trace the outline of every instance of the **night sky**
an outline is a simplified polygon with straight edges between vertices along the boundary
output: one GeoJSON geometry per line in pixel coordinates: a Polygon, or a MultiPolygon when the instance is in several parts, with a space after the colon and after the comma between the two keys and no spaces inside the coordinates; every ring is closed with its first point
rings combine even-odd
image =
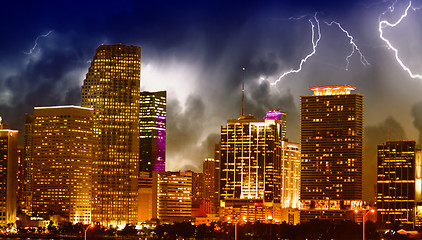
{"type": "MultiPolygon", "coordinates": [[[[279,108],[288,115],[287,134],[290,141],[300,141],[300,96],[313,94],[307,87],[322,85],[335,85],[348,84],[356,87],[355,93],[363,94],[365,107],[364,191],[365,200],[372,200],[376,178],[376,145],[388,140],[414,140],[422,144],[422,79],[410,76],[399,63],[394,51],[380,38],[379,21],[397,22],[405,11],[409,1],[332,1],[239,1],[235,2],[213,1],[65,1],[29,1],[25,3],[18,1],[2,2],[0,49],[0,113],[4,122],[19,130],[22,144],[24,113],[33,114],[33,106],[47,106],[69,104],[80,105],[80,88],[95,51],[100,44],[115,44],[138,45],[142,47],[141,90],[153,91],[168,90],[167,121],[167,170],[191,169],[201,171],[203,157],[213,157],[214,144],[219,141],[220,128],[228,119],[239,118],[241,111],[241,91],[242,67],[245,67],[245,112],[261,119],[270,108],[279,108]],[[346,58],[355,48],[346,34],[335,24],[327,25],[334,20],[349,32],[363,56],[356,50],[347,63],[346,58]],[[300,72],[286,75],[273,85],[287,71],[300,68],[301,62],[307,55],[300,72]],[[314,27],[315,54],[312,43],[312,23],[314,27]],[[322,38],[318,38],[318,22],[322,38]]],[[[383,35],[398,51],[398,59],[415,74],[422,74],[422,37],[422,10],[417,10],[422,1],[413,1],[406,17],[396,26],[383,28],[383,35]]]]}

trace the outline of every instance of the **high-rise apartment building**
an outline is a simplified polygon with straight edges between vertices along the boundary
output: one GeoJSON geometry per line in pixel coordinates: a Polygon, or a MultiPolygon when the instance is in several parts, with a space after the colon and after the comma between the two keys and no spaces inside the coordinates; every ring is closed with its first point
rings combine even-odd
{"type": "Polygon", "coordinates": [[[2,124],[0,116],[0,226],[6,227],[9,224],[15,225],[16,221],[16,216],[17,206],[16,202],[17,184],[17,166],[18,130],[10,130],[8,125],[2,124]]]}
{"type": "Polygon", "coordinates": [[[91,190],[92,184],[91,179],[92,149],[93,134],[92,123],[93,110],[89,108],[85,108],[76,106],[55,106],[53,107],[34,107],[34,114],[35,119],[33,127],[32,138],[33,159],[32,163],[33,173],[32,186],[33,190],[32,201],[32,208],[33,214],[44,216],[59,215],[71,222],[75,224],[79,222],[86,224],[91,223],[91,190]]]}
{"type": "Polygon", "coordinates": [[[140,166],[139,164],[140,171],[148,171],[152,177],[152,171],[165,171],[166,143],[166,91],[150,92],[144,91],[140,93],[140,153],[139,158],[140,166]]]}
{"type": "Polygon", "coordinates": [[[310,87],[314,95],[301,97],[301,151],[302,155],[301,166],[301,189],[300,194],[302,206],[300,216],[301,223],[316,218],[323,218],[336,220],[353,219],[353,210],[362,205],[362,166],[363,120],[363,96],[358,94],[350,94],[356,88],[349,86],[326,86],[324,87],[310,87]]]}
{"type": "MultiPolygon", "coordinates": [[[[261,220],[281,221],[280,210],[285,203],[289,201],[293,202],[293,199],[287,199],[288,194],[282,195],[283,179],[283,167],[287,167],[283,160],[283,144],[286,144],[286,114],[276,110],[270,110],[264,119],[257,119],[250,115],[246,116],[242,115],[239,119],[228,120],[226,126],[222,126],[221,131],[220,154],[220,184],[221,218],[240,219],[244,217],[249,221],[254,221],[261,220]],[[281,199],[284,195],[285,199],[281,199]]],[[[299,169],[297,166],[295,176],[297,177],[299,169]]],[[[297,185],[291,185],[292,188],[297,185]]]]}
{"type": "MultiPolygon", "coordinates": [[[[416,141],[389,141],[378,146],[378,164],[377,187],[377,211],[378,215],[377,220],[382,223],[390,224],[400,220],[400,223],[412,226],[416,223],[415,210],[417,205],[421,205],[422,177],[422,153],[420,149],[416,149],[416,141]]],[[[416,224],[420,226],[420,219],[416,224]]]]}
{"type": "Polygon", "coordinates": [[[192,171],[185,172],[155,171],[153,173],[153,218],[158,219],[162,222],[166,222],[170,223],[175,222],[189,221],[191,218],[192,190],[192,171]]]}
{"type": "Polygon", "coordinates": [[[139,162],[139,112],[140,90],[140,58],[141,48],[136,46],[114,45],[102,45],[97,48],[81,90],[81,105],[85,107],[94,108],[94,114],[93,119],[94,139],[93,186],[92,221],[108,226],[115,226],[124,227],[125,223],[137,223],[138,168],[139,162]]]}

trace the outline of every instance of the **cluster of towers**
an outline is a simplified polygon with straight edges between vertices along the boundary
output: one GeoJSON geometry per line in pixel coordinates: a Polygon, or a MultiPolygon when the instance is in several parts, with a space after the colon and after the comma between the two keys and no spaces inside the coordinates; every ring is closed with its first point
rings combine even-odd
{"type": "MultiPolygon", "coordinates": [[[[140,46],[101,45],[96,52],[81,89],[81,106],[60,106],[34,107],[34,115],[26,115],[23,149],[17,147],[17,132],[0,122],[0,224],[12,223],[16,217],[16,198],[20,208],[33,216],[45,216],[58,215],[73,223],[81,222],[85,224],[95,222],[107,226],[119,226],[156,219],[166,222],[190,220],[195,217],[201,221],[261,221],[297,223],[313,219],[350,220],[360,221],[367,208],[362,199],[363,107],[363,95],[350,93],[356,88],[349,86],[312,87],[313,95],[301,97],[301,130],[300,143],[289,142],[287,138],[286,114],[277,109],[270,110],[262,120],[243,113],[238,119],[228,120],[226,125],[221,127],[221,138],[215,149],[215,157],[204,160],[202,173],[165,171],[166,147],[166,92],[140,92],[140,46]]],[[[378,146],[378,193],[376,203],[379,221],[390,223],[396,219],[409,224],[419,224],[422,211],[420,204],[422,196],[422,156],[414,141],[387,142],[378,146]]]]}
{"type": "Polygon", "coordinates": [[[112,45],[100,45],[96,51],[81,89],[81,106],[62,106],[34,107],[34,115],[26,115],[24,142],[24,157],[21,177],[22,193],[18,199],[22,208],[33,216],[45,216],[58,215],[73,223],[81,222],[85,224],[95,222],[107,226],[123,226],[128,223],[137,223],[138,209],[138,182],[140,170],[152,174],[152,170],[165,170],[166,115],[166,92],[140,92],[140,84],[141,48],[136,46],[112,45]]]}

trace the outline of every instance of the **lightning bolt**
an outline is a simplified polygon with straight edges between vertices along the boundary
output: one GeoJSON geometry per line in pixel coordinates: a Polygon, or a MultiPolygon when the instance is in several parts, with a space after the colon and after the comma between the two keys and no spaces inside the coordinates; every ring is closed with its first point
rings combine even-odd
{"type": "Polygon", "coordinates": [[[392,51],[394,52],[395,58],[396,60],[403,69],[404,71],[408,73],[411,78],[416,79],[414,78],[421,79],[422,81],[422,75],[420,74],[416,74],[411,71],[409,67],[406,66],[400,58],[399,55],[398,49],[393,46],[389,40],[385,37],[384,36],[384,29],[388,27],[393,28],[400,24],[407,16],[410,9],[414,10],[415,11],[421,8],[412,7],[412,3],[410,0],[407,7],[404,12],[396,22],[391,23],[386,20],[381,20],[381,17],[385,15],[388,12],[394,12],[394,6],[397,1],[396,1],[383,13],[382,13],[379,19],[379,37],[387,44],[387,48],[392,51]]]}
{"type": "MultiPolygon", "coordinates": [[[[275,85],[281,80],[281,79],[290,74],[300,72],[302,69],[303,64],[307,62],[307,60],[315,54],[319,42],[321,38],[320,24],[316,13],[315,13],[313,17],[308,20],[308,21],[311,25],[312,36],[311,40],[312,44],[312,52],[308,54],[305,58],[302,59],[298,68],[296,69],[291,70],[284,73],[273,83],[270,84],[275,85]],[[316,33],[315,30],[315,26],[316,28],[316,33]],[[313,19],[315,23],[312,21],[313,19]]],[[[297,19],[300,19],[304,17],[301,17],[297,19]]],[[[296,18],[292,18],[290,19],[294,19],[296,18]]]]}
{"type": "Polygon", "coordinates": [[[333,24],[337,25],[340,30],[344,33],[346,34],[350,41],[349,42],[352,47],[352,51],[351,52],[346,58],[346,66],[345,70],[348,71],[349,66],[350,62],[349,60],[355,53],[356,51],[360,56],[360,60],[363,65],[366,66],[370,65],[356,44],[354,40],[354,37],[346,30],[342,27],[340,23],[333,21],[329,22],[331,23],[325,22],[328,26],[332,26],[333,24]]]}
{"type": "Polygon", "coordinates": [[[37,36],[37,39],[36,37],[34,45],[28,52],[25,52],[23,53],[29,55],[32,54],[36,47],[37,47],[39,38],[42,37],[46,38],[47,37],[54,31],[52,30],[51,30],[46,34],[37,36]]]}

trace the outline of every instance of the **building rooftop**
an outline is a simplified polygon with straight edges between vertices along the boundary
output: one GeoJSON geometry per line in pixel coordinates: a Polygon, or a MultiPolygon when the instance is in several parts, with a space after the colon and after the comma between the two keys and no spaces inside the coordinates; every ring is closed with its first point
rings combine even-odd
{"type": "Polygon", "coordinates": [[[313,91],[315,96],[334,95],[345,95],[350,94],[350,91],[356,89],[355,87],[348,85],[338,85],[336,86],[320,86],[310,87],[309,89],[313,91]]]}

